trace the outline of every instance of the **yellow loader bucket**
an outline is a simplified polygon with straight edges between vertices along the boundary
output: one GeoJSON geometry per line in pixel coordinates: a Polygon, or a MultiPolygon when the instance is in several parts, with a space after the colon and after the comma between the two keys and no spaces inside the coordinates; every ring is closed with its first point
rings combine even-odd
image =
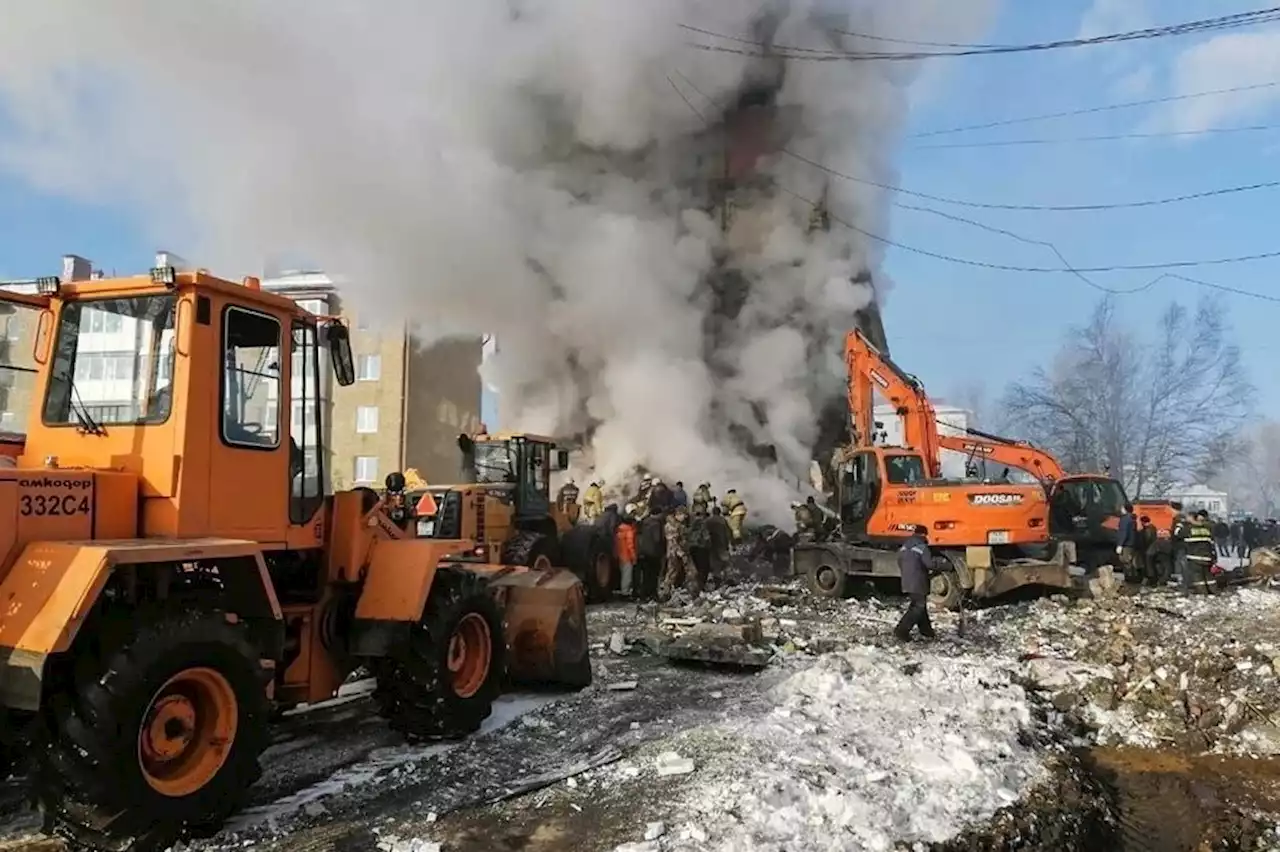
{"type": "Polygon", "coordinates": [[[507,647],[507,669],[512,682],[527,685],[565,686],[576,689],[590,685],[592,677],[585,618],[585,596],[582,582],[572,573],[562,568],[548,571],[523,571],[510,573],[491,580],[491,587],[504,609],[504,636],[507,647]]]}

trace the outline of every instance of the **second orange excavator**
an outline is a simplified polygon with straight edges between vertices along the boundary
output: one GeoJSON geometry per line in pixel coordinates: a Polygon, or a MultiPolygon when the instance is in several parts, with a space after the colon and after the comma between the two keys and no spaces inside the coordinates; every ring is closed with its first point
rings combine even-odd
{"type": "Polygon", "coordinates": [[[886,357],[858,330],[848,332],[845,345],[851,442],[836,451],[822,479],[839,519],[839,536],[826,541],[797,543],[792,552],[792,571],[806,576],[813,591],[830,596],[842,596],[853,578],[897,578],[898,572],[894,551],[916,525],[924,525],[941,564],[931,583],[931,596],[940,606],[957,607],[965,594],[991,597],[1027,584],[1072,587],[1069,565],[1075,558],[1071,542],[1054,543],[1050,560],[1025,558],[1025,549],[1050,546],[1047,495],[1039,484],[992,483],[942,479],[939,437],[934,409],[921,384],[886,357]],[[877,393],[888,400],[903,420],[904,439],[902,447],[879,446],[875,440],[874,397],[877,393]]]}
{"type": "Polygon", "coordinates": [[[1022,471],[1034,477],[1045,489],[1049,503],[1048,528],[1053,539],[1074,541],[1079,558],[1086,566],[1096,566],[1110,562],[1117,540],[1117,528],[1128,499],[1119,480],[1104,474],[1068,474],[1052,454],[1028,442],[1005,438],[969,428],[961,435],[938,435],[941,449],[965,453],[970,464],[979,459],[1022,471]]]}

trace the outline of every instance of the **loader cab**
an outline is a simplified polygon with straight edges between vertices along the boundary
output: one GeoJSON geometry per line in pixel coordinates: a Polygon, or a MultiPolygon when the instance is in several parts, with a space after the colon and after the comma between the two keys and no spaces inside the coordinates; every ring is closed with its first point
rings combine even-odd
{"type": "MultiPolygon", "coordinates": [[[[238,285],[206,274],[159,267],[146,276],[55,284],[36,345],[43,399],[33,407],[20,467],[41,469],[75,467],[133,476],[132,493],[120,491],[120,506],[136,507],[135,533],[142,537],[223,537],[260,541],[269,549],[310,549],[323,545],[325,488],[321,393],[330,378],[342,385],[354,379],[349,339],[341,323],[324,323],[288,298],[261,290],[255,278],[238,285]]],[[[99,513],[117,511],[114,500],[95,509],[99,513]]]]}
{"type": "Polygon", "coordinates": [[[555,515],[550,493],[550,474],[568,467],[568,451],[557,448],[554,439],[529,434],[501,433],[496,435],[464,436],[459,440],[463,450],[464,464],[469,479],[476,483],[509,488],[514,509],[514,520],[517,527],[535,525],[555,515]]]}

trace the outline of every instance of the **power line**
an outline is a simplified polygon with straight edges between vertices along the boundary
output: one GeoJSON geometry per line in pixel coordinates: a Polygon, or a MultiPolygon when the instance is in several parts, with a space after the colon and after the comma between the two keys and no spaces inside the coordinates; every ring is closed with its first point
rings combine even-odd
{"type": "Polygon", "coordinates": [[[905,146],[908,150],[931,150],[1054,145],[1126,140],[1132,140],[1183,137],[1268,131],[1280,129],[1280,124],[1265,124],[1235,127],[1209,128],[1194,130],[1145,132],[1093,135],[1070,137],[1052,137],[946,143],[917,144],[905,146]]]}
{"type": "Polygon", "coordinates": [[[1280,297],[1209,282],[1169,272],[1164,272],[1142,285],[1125,289],[1108,287],[1093,280],[1074,267],[1053,242],[1029,237],[984,223],[931,208],[895,202],[894,206],[900,209],[926,213],[1009,237],[1026,244],[1043,246],[1052,251],[1064,265],[1063,271],[1071,274],[1093,289],[1112,295],[1131,295],[1149,290],[1163,280],[1180,280],[1203,287],[1236,294],[1261,300],[1280,303],[1280,297]]]}
{"type": "Polygon", "coordinates": [[[1153,207],[1238,193],[1280,187],[1280,180],[1228,187],[1169,197],[1125,202],[1067,205],[1021,204],[1007,204],[980,202],[934,195],[845,173],[784,148],[780,152],[808,165],[841,179],[935,202],[978,209],[1043,212],[1093,212],[1107,210],[1153,207]]]}
{"type": "MultiPolygon", "coordinates": [[[[771,56],[810,61],[911,61],[932,58],[1009,54],[1091,46],[1248,27],[1280,20],[1280,7],[1269,8],[1169,25],[1091,37],[1012,45],[951,45],[957,49],[922,51],[856,51],[821,49],[768,43],[685,24],[678,25],[689,32],[746,46],[747,49],[695,42],[690,46],[705,50],[752,55],[771,56]]],[[[834,30],[834,32],[851,37],[910,44],[908,40],[892,39],[854,31],[834,30]]]]}
{"type": "MultiPolygon", "coordinates": [[[[1149,271],[1231,264],[1280,257],[1280,251],[1194,261],[1179,261],[1155,264],[1136,264],[1089,267],[1077,267],[1070,263],[1054,243],[1026,237],[1007,230],[941,211],[894,202],[895,206],[929,213],[1005,235],[1025,243],[1049,247],[1063,264],[1061,268],[1020,266],[1001,264],[953,256],[895,241],[862,228],[834,214],[826,207],[778,183],[778,189],[816,209],[822,209],[831,220],[876,242],[908,252],[959,265],[1002,271],[1053,274],[1069,273],[1095,289],[1118,295],[1132,294],[1149,289],[1161,280],[1175,278],[1202,286],[1269,301],[1280,302],[1280,298],[1215,284],[1165,271],[1147,284],[1128,290],[1120,290],[1106,287],[1086,277],[1086,273],[1097,273],[1119,271],[1149,271]]],[[[669,75],[666,79],[692,112],[704,121],[709,121],[683,93],[669,75]]],[[[714,105],[715,101],[704,93],[684,74],[677,69],[673,72],[686,82],[694,91],[714,105]]]]}
{"type": "MultiPolygon", "coordinates": [[[[1120,264],[1104,266],[1064,268],[1060,267],[1036,267],[994,263],[949,255],[899,242],[871,232],[836,216],[827,210],[827,215],[834,221],[876,242],[908,252],[960,265],[1002,271],[1033,273],[1092,273],[1172,269],[1234,264],[1266,259],[1280,258],[1280,251],[1276,251],[1219,258],[1139,264],[1120,264]]],[[[815,207],[819,204],[785,187],[778,186],[781,191],[815,207]]]]}
{"type": "Polygon", "coordinates": [[[1267,82],[1144,99],[1130,101],[1065,111],[1024,116],[908,134],[908,138],[919,138],[1000,127],[1026,123],[1140,107],[1229,94],[1272,88],[1280,86],[1280,79],[1267,82]]]}

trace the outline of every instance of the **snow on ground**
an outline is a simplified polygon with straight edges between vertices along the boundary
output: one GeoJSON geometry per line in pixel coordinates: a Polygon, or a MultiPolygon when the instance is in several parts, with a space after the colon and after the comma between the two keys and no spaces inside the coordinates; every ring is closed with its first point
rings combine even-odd
{"type": "Polygon", "coordinates": [[[693,755],[697,768],[672,805],[669,820],[679,828],[650,841],[649,848],[735,852],[782,852],[786,850],[891,850],[897,841],[942,841],[1020,798],[1042,773],[1041,757],[1034,748],[1022,745],[1024,732],[1034,724],[1027,694],[1011,680],[1011,667],[998,663],[863,647],[821,657],[771,690],[768,705],[739,720],[708,726],[672,743],[682,756],[693,755]]]}
{"type": "MultiPolygon", "coordinates": [[[[264,825],[272,830],[282,818],[291,816],[300,811],[311,816],[321,816],[326,810],[322,800],[341,795],[349,789],[364,786],[393,775],[412,776],[421,763],[431,757],[444,754],[458,746],[459,742],[445,742],[416,746],[407,744],[375,749],[362,760],[339,770],[318,783],[305,787],[265,805],[246,809],[227,823],[224,830],[232,833],[264,825]]],[[[556,700],[554,696],[513,694],[501,697],[495,702],[492,715],[485,721],[476,736],[500,730],[529,713],[556,700]]],[[[270,762],[274,755],[269,750],[263,757],[264,763],[270,762]]]]}

